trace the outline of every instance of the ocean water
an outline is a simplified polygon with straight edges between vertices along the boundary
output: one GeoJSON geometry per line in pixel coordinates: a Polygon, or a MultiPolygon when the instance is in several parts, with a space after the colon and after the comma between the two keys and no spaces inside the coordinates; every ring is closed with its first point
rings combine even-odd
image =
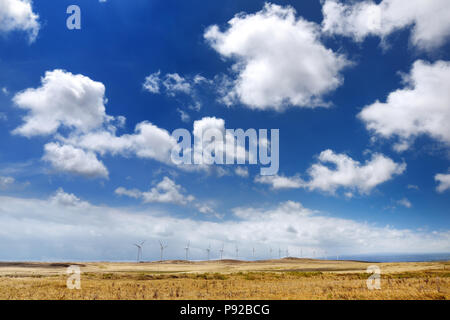
{"type": "Polygon", "coordinates": [[[420,262],[443,261],[450,261],[450,253],[436,253],[434,254],[379,254],[357,255],[345,255],[339,256],[339,260],[354,260],[372,262],[420,262]]]}

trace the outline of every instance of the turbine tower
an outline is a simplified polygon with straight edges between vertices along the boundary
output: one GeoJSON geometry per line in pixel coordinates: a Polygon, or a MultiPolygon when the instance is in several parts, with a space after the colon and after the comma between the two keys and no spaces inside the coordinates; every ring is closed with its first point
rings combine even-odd
{"type": "Polygon", "coordinates": [[[137,262],[139,263],[142,257],[142,249],[145,242],[146,241],[142,241],[138,244],[135,244],[133,245],[137,247],[137,262]]]}
{"type": "Polygon", "coordinates": [[[269,251],[269,258],[272,259],[272,249],[270,246],[269,251]]]}
{"type": "Polygon", "coordinates": [[[255,258],[255,247],[253,247],[253,251],[252,254],[254,260],[255,258]]]}
{"type": "Polygon", "coordinates": [[[224,244],[223,242],[222,247],[219,251],[220,253],[220,260],[222,260],[223,256],[224,248],[224,244]]]}
{"type": "Polygon", "coordinates": [[[189,259],[189,255],[190,241],[188,241],[187,245],[184,249],[186,253],[186,256],[185,260],[188,261],[189,259]]]}
{"type": "Polygon", "coordinates": [[[206,249],[207,255],[207,259],[209,262],[210,258],[211,244],[208,245],[210,246],[206,249]]]}
{"type": "Polygon", "coordinates": [[[280,247],[278,251],[279,253],[279,259],[281,259],[281,249],[280,247]]]}
{"type": "Polygon", "coordinates": [[[236,259],[238,259],[239,249],[237,245],[236,246],[235,250],[236,252],[236,259]]]}
{"type": "Polygon", "coordinates": [[[162,263],[163,259],[163,253],[165,248],[167,248],[167,245],[164,245],[162,241],[159,241],[160,245],[161,255],[160,260],[162,263]]]}

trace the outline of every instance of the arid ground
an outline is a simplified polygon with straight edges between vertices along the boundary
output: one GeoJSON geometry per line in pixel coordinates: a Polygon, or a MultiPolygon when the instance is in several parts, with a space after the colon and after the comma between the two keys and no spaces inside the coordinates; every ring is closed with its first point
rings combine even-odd
{"type": "Polygon", "coordinates": [[[450,262],[371,263],[352,261],[333,261],[287,258],[279,260],[269,260],[250,262],[230,260],[196,262],[174,261],[139,263],[65,263],[0,262],[0,299],[450,299],[450,262]],[[79,265],[81,272],[81,290],[68,289],[66,284],[69,276],[66,272],[69,265],[79,265]],[[381,271],[381,288],[377,290],[369,290],[366,283],[370,274],[366,273],[367,266],[377,265],[381,271]]]}

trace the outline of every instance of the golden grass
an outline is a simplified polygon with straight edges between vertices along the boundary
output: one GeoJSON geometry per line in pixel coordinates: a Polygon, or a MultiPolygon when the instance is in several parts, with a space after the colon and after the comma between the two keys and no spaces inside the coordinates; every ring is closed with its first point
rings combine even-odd
{"type": "Polygon", "coordinates": [[[450,263],[392,263],[376,264],[382,269],[381,290],[368,290],[366,284],[369,274],[364,272],[369,264],[361,262],[339,261],[324,261],[295,259],[257,262],[237,262],[233,261],[188,263],[177,261],[173,262],[133,264],[129,263],[90,263],[81,265],[81,290],[68,290],[66,284],[65,264],[0,264],[0,299],[232,299],[450,299],[450,263]]]}

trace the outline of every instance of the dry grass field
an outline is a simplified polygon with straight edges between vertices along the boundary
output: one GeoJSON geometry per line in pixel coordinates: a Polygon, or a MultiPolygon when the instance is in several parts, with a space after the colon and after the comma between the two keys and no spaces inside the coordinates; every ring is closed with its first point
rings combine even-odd
{"type": "Polygon", "coordinates": [[[332,261],[286,258],[288,259],[248,262],[231,260],[200,262],[173,261],[140,263],[77,263],[81,269],[81,290],[71,290],[66,287],[67,276],[66,270],[70,263],[0,263],[0,299],[450,299],[450,262],[394,263],[371,263],[351,261],[332,261]],[[368,265],[377,265],[381,270],[381,290],[368,290],[366,281],[369,276],[366,272],[368,265]]]}

